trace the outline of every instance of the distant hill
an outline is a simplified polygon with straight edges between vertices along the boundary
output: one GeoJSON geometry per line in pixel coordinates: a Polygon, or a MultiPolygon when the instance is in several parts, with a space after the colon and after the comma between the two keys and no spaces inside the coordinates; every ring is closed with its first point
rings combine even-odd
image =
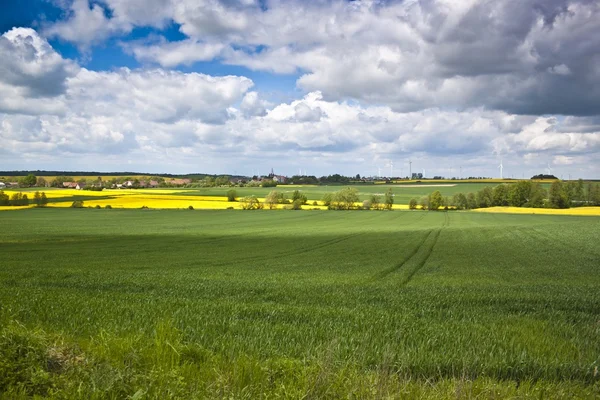
{"type": "Polygon", "coordinates": [[[155,176],[173,178],[180,178],[201,179],[208,176],[215,177],[225,175],[234,178],[240,178],[245,177],[238,175],[216,174],[195,173],[181,174],[157,173],[135,172],[126,171],[118,172],[79,171],[63,171],[59,170],[55,171],[41,170],[22,170],[20,171],[0,171],[0,176],[11,176],[9,177],[26,176],[29,174],[33,174],[36,176],[72,176],[70,177],[87,176],[155,176]]]}

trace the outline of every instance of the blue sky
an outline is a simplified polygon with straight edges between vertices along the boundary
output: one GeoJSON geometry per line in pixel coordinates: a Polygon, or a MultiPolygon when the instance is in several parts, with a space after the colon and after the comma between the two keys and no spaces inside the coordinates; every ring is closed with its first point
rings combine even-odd
{"type": "Polygon", "coordinates": [[[425,169],[428,175],[458,176],[461,169],[466,176],[499,176],[498,161],[503,160],[505,176],[523,177],[550,170],[557,175],[592,178],[600,173],[600,58],[600,6],[594,1],[549,0],[541,4],[534,1],[458,2],[447,0],[376,1],[222,0],[17,0],[4,3],[0,20],[0,169],[70,169],[224,173],[270,171],[293,175],[300,169],[318,175],[334,173],[372,175],[382,172],[407,175],[409,159],[417,170],[425,169]]]}

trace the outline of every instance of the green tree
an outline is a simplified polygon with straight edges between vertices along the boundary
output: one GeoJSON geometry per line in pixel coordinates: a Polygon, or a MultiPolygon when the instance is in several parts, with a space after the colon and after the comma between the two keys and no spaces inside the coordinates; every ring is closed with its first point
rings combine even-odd
{"type": "Polygon", "coordinates": [[[510,185],[509,190],[508,197],[509,205],[516,207],[521,207],[528,202],[531,189],[531,181],[519,181],[518,183],[510,185]]]}
{"type": "Polygon", "coordinates": [[[476,195],[476,200],[479,208],[486,208],[492,206],[494,201],[493,200],[493,191],[489,186],[488,188],[487,186],[477,192],[476,195]]]}
{"type": "Polygon", "coordinates": [[[440,191],[436,190],[430,195],[429,200],[429,209],[432,210],[437,211],[443,204],[443,198],[440,191]]]}
{"type": "Polygon", "coordinates": [[[264,208],[258,199],[255,195],[250,195],[252,196],[247,196],[242,198],[240,201],[243,210],[256,210],[264,208]]]}
{"type": "Polygon", "coordinates": [[[272,180],[264,180],[261,182],[261,186],[264,187],[276,187],[278,183],[272,180]]]}
{"type": "Polygon", "coordinates": [[[298,190],[295,190],[292,195],[292,201],[295,202],[296,200],[300,200],[302,204],[306,204],[308,200],[306,195],[298,190]]]}
{"type": "Polygon", "coordinates": [[[384,200],[385,208],[387,210],[391,210],[394,202],[394,199],[393,195],[392,190],[390,187],[386,192],[384,200]]]}
{"type": "Polygon", "coordinates": [[[452,205],[456,207],[456,209],[461,210],[467,209],[468,207],[467,197],[462,193],[458,193],[453,196],[452,203],[452,205]]]}
{"type": "Polygon", "coordinates": [[[382,209],[381,208],[380,196],[376,194],[372,194],[369,199],[370,207],[371,208],[378,210],[382,209]]]}
{"type": "Polygon", "coordinates": [[[600,184],[592,184],[590,183],[588,187],[588,204],[591,205],[596,206],[600,206],[600,184]]]}
{"type": "Polygon", "coordinates": [[[355,188],[348,187],[334,193],[332,200],[329,207],[333,209],[342,210],[350,210],[356,207],[355,203],[359,201],[358,190],[355,188]]]}
{"type": "Polygon", "coordinates": [[[413,210],[417,208],[418,203],[416,199],[414,198],[412,198],[409,202],[409,209],[413,210]]]}
{"type": "Polygon", "coordinates": [[[324,194],[321,200],[324,204],[324,205],[328,207],[330,206],[332,201],[333,201],[333,194],[331,193],[327,193],[325,194],[324,194]]]}
{"type": "Polygon", "coordinates": [[[546,190],[542,187],[540,183],[535,182],[530,185],[530,191],[527,203],[525,203],[524,207],[540,208],[544,207],[544,203],[547,196],[546,190]]]}
{"type": "Polygon", "coordinates": [[[264,204],[266,206],[270,209],[274,209],[279,202],[279,200],[280,194],[275,190],[273,190],[265,197],[264,204]]]}
{"type": "Polygon", "coordinates": [[[48,203],[48,199],[45,192],[43,192],[41,193],[40,206],[45,207],[48,203]]]}
{"type": "Polygon", "coordinates": [[[41,206],[41,193],[38,191],[37,190],[34,194],[34,198],[33,199],[36,206],[39,207],[41,206]]]}
{"type": "Polygon", "coordinates": [[[0,189],[0,206],[6,206],[10,205],[10,200],[9,196],[2,191],[0,189]]]}
{"type": "Polygon", "coordinates": [[[37,177],[35,186],[39,187],[43,187],[47,186],[47,181],[42,177],[37,177]]]}
{"type": "Polygon", "coordinates": [[[476,209],[477,207],[477,203],[475,195],[472,193],[468,193],[466,197],[467,201],[467,205],[466,209],[476,209]]]}
{"type": "Polygon", "coordinates": [[[228,202],[235,202],[236,200],[237,194],[236,190],[232,189],[231,189],[227,191],[227,196],[228,202]]]}
{"type": "Polygon", "coordinates": [[[298,199],[294,200],[291,206],[291,209],[294,210],[300,210],[302,209],[302,205],[304,204],[302,199],[298,199]]]}
{"type": "Polygon", "coordinates": [[[35,175],[33,174],[28,174],[27,176],[20,179],[19,181],[20,185],[28,187],[32,187],[36,185],[37,179],[35,175]]]}
{"type": "Polygon", "coordinates": [[[429,208],[429,196],[424,196],[420,198],[420,203],[422,210],[428,210],[429,208]]]}
{"type": "Polygon", "coordinates": [[[562,182],[556,179],[550,186],[549,195],[549,202],[552,207],[561,209],[565,208],[569,208],[569,199],[562,182]]]}
{"type": "Polygon", "coordinates": [[[508,206],[509,202],[508,201],[508,185],[504,184],[500,184],[500,185],[495,186],[492,191],[492,193],[493,203],[492,201],[493,206],[508,206]]]}

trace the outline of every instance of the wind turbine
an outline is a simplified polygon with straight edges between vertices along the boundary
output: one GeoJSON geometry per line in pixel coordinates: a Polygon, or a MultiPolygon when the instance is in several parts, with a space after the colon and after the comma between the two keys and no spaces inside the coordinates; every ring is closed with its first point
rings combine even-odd
{"type": "Polygon", "coordinates": [[[547,175],[551,175],[552,171],[551,167],[550,166],[549,161],[547,164],[547,170],[546,168],[547,174],[547,175]]]}
{"type": "Polygon", "coordinates": [[[503,179],[503,165],[502,158],[500,164],[498,167],[500,170],[500,174],[501,174],[500,178],[503,179]]]}
{"type": "Polygon", "coordinates": [[[409,160],[409,179],[412,179],[412,162],[413,161],[409,160]]]}
{"type": "Polygon", "coordinates": [[[394,177],[393,176],[393,161],[390,161],[390,178],[394,177]]]}

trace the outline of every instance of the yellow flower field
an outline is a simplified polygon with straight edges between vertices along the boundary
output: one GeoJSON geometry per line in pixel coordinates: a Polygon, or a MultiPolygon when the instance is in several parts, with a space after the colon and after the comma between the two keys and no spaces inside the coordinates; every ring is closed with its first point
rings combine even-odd
{"type": "Polygon", "coordinates": [[[593,216],[600,216],[600,207],[584,207],[565,209],[532,208],[506,207],[491,207],[472,210],[475,212],[509,213],[522,214],[537,214],[560,215],[570,215],[593,216]]]}

